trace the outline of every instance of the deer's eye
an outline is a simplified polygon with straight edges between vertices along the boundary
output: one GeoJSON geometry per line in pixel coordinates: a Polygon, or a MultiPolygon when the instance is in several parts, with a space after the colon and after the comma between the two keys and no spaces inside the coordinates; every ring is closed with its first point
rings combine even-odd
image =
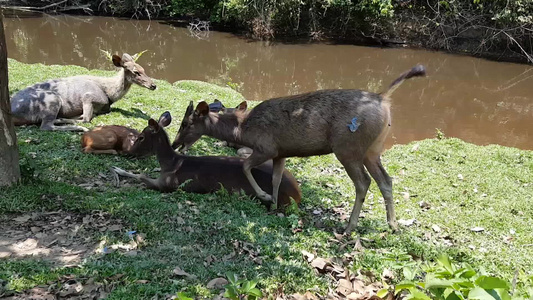
{"type": "Polygon", "coordinates": [[[139,141],[143,141],[144,140],[144,136],[139,136],[138,139],[139,141]]]}
{"type": "Polygon", "coordinates": [[[140,72],[136,71],[134,71],[134,73],[136,76],[140,76],[141,75],[140,72]]]}

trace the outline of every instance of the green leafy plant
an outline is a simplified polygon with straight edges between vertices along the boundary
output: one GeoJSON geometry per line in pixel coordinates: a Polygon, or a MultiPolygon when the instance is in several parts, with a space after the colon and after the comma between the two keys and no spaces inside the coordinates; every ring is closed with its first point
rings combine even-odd
{"type": "Polygon", "coordinates": [[[185,293],[181,292],[178,292],[175,299],[182,300],[193,300],[193,298],[188,297],[185,293]]]}
{"type": "Polygon", "coordinates": [[[392,292],[396,295],[404,291],[407,293],[405,299],[422,300],[438,299],[455,300],[471,299],[488,300],[503,300],[512,299],[509,293],[511,286],[508,282],[500,278],[487,275],[482,272],[478,273],[469,265],[464,263],[459,266],[452,263],[447,255],[442,255],[437,260],[436,264],[428,265],[424,268],[424,272],[426,272],[425,281],[419,282],[413,281],[418,272],[408,268],[404,268],[404,280],[393,287],[388,286],[378,292],[378,296],[384,298],[388,293],[392,292]]]}
{"type": "Polygon", "coordinates": [[[224,297],[234,300],[239,300],[243,299],[254,300],[262,297],[262,293],[256,286],[259,280],[255,279],[249,281],[245,279],[239,279],[237,275],[233,273],[229,272],[226,275],[230,284],[225,285],[225,290],[224,297]]]}

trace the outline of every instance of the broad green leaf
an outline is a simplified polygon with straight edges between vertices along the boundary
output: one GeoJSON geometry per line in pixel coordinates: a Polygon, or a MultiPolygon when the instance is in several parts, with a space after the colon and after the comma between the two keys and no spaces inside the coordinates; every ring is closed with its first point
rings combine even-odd
{"type": "Polygon", "coordinates": [[[248,295],[251,295],[257,297],[262,297],[263,294],[262,293],[258,288],[253,288],[249,290],[248,295]]]}
{"type": "Polygon", "coordinates": [[[453,287],[453,281],[445,279],[443,279],[432,277],[428,275],[426,279],[425,286],[426,289],[439,288],[449,288],[453,287]]]}
{"type": "Polygon", "coordinates": [[[194,299],[189,297],[184,293],[182,292],[178,292],[176,296],[176,299],[181,300],[192,300],[194,299]]]}
{"type": "Polygon", "coordinates": [[[440,256],[439,257],[437,260],[440,265],[446,269],[450,274],[454,274],[454,269],[450,261],[448,256],[445,254],[444,254],[440,256]]]}
{"type": "Polygon", "coordinates": [[[413,280],[416,275],[416,272],[411,269],[412,268],[404,268],[403,270],[403,274],[405,279],[410,281],[413,280]]]}
{"type": "Polygon", "coordinates": [[[255,288],[259,280],[258,279],[254,279],[249,281],[250,283],[250,289],[251,289],[255,288]]]}
{"type": "Polygon", "coordinates": [[[232,272],[228,272],[227,271],[226,276],[228,279],[228,281],[234,285],[236,285],[238,280],[238,278],[236,274],[232,272]]]}
{"type": "Polygon", "coordinates": [[[457,278],[465,278],[467,279],[472,277],[476,275],[477,273],[476,271],[472,269],[473,268],[466,264],[461,268],[457,270],[456,270],[453,276],[457,278]]]}
{"type": "Polygon", "coordinates": [[[475,282],[478,286],[484,289],[508,289],[510,288],[510,284],[506,281],[502,279],[496,277],[488,276],[480,276],[475,282]]]}
{"type": "Polygon", "coordinates": [[[251,286],[250,281],[245,281],[242,286],[241,291],[242,293],[247,294],[251,288],[251,286]]]}
{"type": "Polygon", "coordinates": [[[419,300],[433,300],[423,292],[422,292],[415,288],[411,288],[410,290],[409,288],[410,294],[411,292],[412,298],[410,299],[419,300]]]}
{"type": "Polygon", "coordinates": [[[464,297],[461,292],[450,288],[444,290],[443,295],[444,299],[449,300],[464,300],[464,297]]]}
{"type": "Polygon", "coordinates": [[[385,289],[380,289],[376,294],[378,297],[383,298],[387,295],[389,291],[387,290],[389,289],[387,289],[383,288],[385,289]]]}
{"type": "Polygon", "coordinates": [[[510,297],[509,291],[508,289],[504,289],[496,288],[495,291],[499,296],[501,300],[511,300],[511,295],[510,297]]]}
{"type": "Polygon", "coordinates": [[[239,299],[238,293],[235,287],[236,286],[230,285],[226,285],[225,289],[226,288],[225,292],[223,296],[230,299],[234,300],[238,300],[238,297],[239,299]]]}
{"type": "Polygon", "coordinates": [[[396,285],[395,286],[395,291],[400,291],[404,289],[416,288],[416,284],[414,282],[410,282],[406,281],[405,282],[401,282],[396,285]]]}
{"type": "Polygon", "coordinates": [[[469,291],[468,298],[468,299],[477,300],[499,300],[499,295],[498,298],[494,297],[491,293],[488,292],[491,292],[480,287],[477,287],[469,291]]]}

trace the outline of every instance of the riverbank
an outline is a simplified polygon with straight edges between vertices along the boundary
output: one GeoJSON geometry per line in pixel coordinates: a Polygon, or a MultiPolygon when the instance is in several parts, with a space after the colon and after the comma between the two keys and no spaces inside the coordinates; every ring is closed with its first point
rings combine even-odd
{"type": "MultiPolygon", "coordinates": [[[[533,195],[533,152],[495,145],[477,146],[457,139],[440,137],[395,146],[384,153],[383,163],[393,178],[398,219],[405,220],[400,232],[392,234],[387,227],[381,195],[375,184],[371,186],[359,229],[363,248],[357,250],[336,235],[345,225],[353,204],[354,188],[341,166],[332,155],[308,158],[290,158],[286,166],[302,184],[303,200],[300,209],[290,211],[285,215],[268,214],[264,207],[248,197],[233,194],[197,195],[180,192],[165,194],[147,190],[133,181],[123,181],[119,187],[114,186],[108,170],[110,166],[157,176],[155,158],[136,160],[116,156],[83,154],[80,150],[80,135],[76,133],[39,131],[35,126],[17,129],[24,183],[0,191],[0,255],[0,293],[42,288],[68,294],[68,288],[85,287],[85,291],[107,295],[108,299],[144,299],[169,295],[182,291],[191,296],[212,299],[222,290],[207,283],[231,271],[249,280],[258,279],[258,289],[268,296],[310,292],[324,296],[330,288],[336,291],[338,283],[334,277],[316,272],[302,255],[303,249],[321,258],[331,258],[333,262],[355,274],[365,274],[379,281],[385,269],[392,270],[397,283],[404,277],[395,258],[402,257],[406,262],[421,263],[432,261],[441,253],[449,254],[455,262],[465,262],[511,281],[517,273],[517,290],[522,294],[533,265],[533,237],[530,233],[530,225],[533,221],[533,209],[529,202],[533,195]]],[[[156,118],[166,109],[172,113],[173,121],[167,132],[173,138],[189,101],[219,99],[229,106],[237,105],[244,97],[231,89],[196,81],[180,81],[173,84],[157,80],[158,90],[151,91],[134,86],[128,94],[114,106],[110,114],[96,117],[88,127],[104,124],[120,124],[142,129],[148,117],[156,118]]],[[[72,66],[47,66],[40,64],[24,64],[9,59],[10,93],[47,78],[80,74],[109,75],[113,73],[72,66]]],[[[214,139],[204,138],[191,149],[191,155],[233,155],[235,151],[217,145],[214,139]]]]}
{"type": "Polygon", "coordinates": [[[532,53],[533,45],[529,38],[533,24],[532,19],[533,3],[529,1],[477,1],[464,3],[460,1],[393,1],[389,0],[349,2],[341,1],[290,1],[286,2],[274,1],[262,5],[249,3],[243,0],[223,1],[192,1],[160,0],[145,2],[127,2],[115,0],[89,0],[78,2],[65,1],[45,3],[35,1],[23,2],[17,1],[8,1],[5,5],[31,7],[37,7],[37,11],[45,11],[101,15],[164,20],[183,26],[195,19],[211,22],[211,28],[244,34],[253,39],[260,39],[289,42],[327,42],[386,47],[405,47],[429,49],[469,55],[501,61],[533,63],[532,53]]]}

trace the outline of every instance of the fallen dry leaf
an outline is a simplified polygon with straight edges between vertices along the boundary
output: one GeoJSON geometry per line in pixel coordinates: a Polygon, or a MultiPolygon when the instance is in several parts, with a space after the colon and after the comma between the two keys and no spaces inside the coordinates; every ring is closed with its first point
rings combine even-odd
{"type": "Polygon", "coordinates": [[[346,296],[353,292],[352,286],[353,286],[351,282],[348,280],[344,279],[340,279],[336,290],[337,293],[343,296],[346,296]]]}
{"type": "Polygon", "coordinates": [[[315,255],[307,251],[303,250],[301,252],[306,260],[308,261],[306,262],[312,262],[315,257],[315,255]]]}
{"type": "Polygon", "coordinates": [[[177,276],[181,276],[185,277],[189,279],[194,279],[197,277],[194,275],[192,275],[186,272],[179,267],[177,267],[173,270],[173,274],[177,276]]]}
{"type": "Polygon", "coordinates": [[[318,270],[320,271],[324,271],[327,266],[331,266],[331,264],[329,261],[329,260],[318,257],[311,262],[311,266],[312,266],[318,270]]]}
{"type": "Polygon", "coordinates": [[[31,217],[31,215],[23,215],[18,217],[13,219],[13,220],[17,222],[24,223],[28,221],[31,217]]]}
{"type": "Polygon", "coordinates": [[[476,227],[469,229],[474,232],[480,232],[484,231],[484,228],[482,227],[476,227]]]}
{"type": "Polygon", "coordinates": [[[394,275],[392,271],[390,269],[386,268],[384,270],[383,269],[382,278],[386,280],[387,281],[392,281],[390,280],[394,279],[394,275]]]}
{"type": "Polygon", "coordinates": [[[229,283],[228,282],[225,278],[218,277],[220,278],[217,278],[213,279],[207,283],[207,288],[209,289],[220,288],[229,283]]]}
{"type": "Polygon", "coordinates": [[[397,221],[400,225],[410,227],[408,226],[412,226],[416,221],[416,219],[412,218],[414,219],[410,219],[404,220],[406,219],[400,219],[397,221]]]}
{"type": "Polygon", "coordinates": [[[115,225],[109,226],[107,229],[110,231],[118,231],[122,229],[123,227],[122,225],[116,224],[115,225]]]}

